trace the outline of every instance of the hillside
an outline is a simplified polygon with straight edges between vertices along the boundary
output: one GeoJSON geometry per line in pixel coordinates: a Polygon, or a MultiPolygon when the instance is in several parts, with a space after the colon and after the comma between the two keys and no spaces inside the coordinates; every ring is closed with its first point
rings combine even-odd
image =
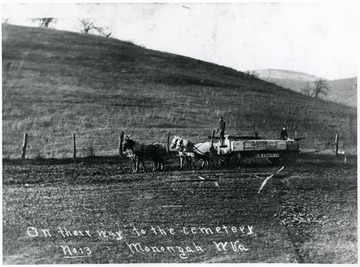
{"type": "Polygon", "coordinates": [[[29,143],[28,152],[30,157],[72,157],[72,134],[76,133],[78,156],[117,154],[119,132],[123,131],[145,142],[157,141],[165,143],[167,131],[189,138],[194,141],[204,141],[216,125],[219,115],[225,116],[228,134],[248,135],[258,131],[260,135],[269,138],[278,138],[281,126],[286,123],[292,137],[295,130],[302,136],[308,137],[303,144],[303,148],[321,148],[332,143],[336,132],[342,136],[348,147],[355,145],[356,127],[356,109],[312,98],[280,87],[229,68],[181,56],[146,49],[127,42],[97,36],[46,29],[3,25],[3,62],[3,158],[20,157],[23,134],[29,132],[29,143]]]}
{"type": "Polygon", "coordinates": [[[357,107],[357,78],[349,78],[347,79],[341,79],[329,81],[329,100],[336,102],[345,104],[353,107],[357,107]]]}
{"type": "MultiPolygon", "coordinates": [[[[286,88],[299,92],[308,85],[307,84],[308,82],[311,87],[314,81],[320,78],[316,76],[300,72],[296,72],[287,70],[279,70],[267,69],[265,70],[258,70],[254,71],[259,75],[260,78],[286,88]]],[[[327,80],[329,88],[328,95],[326,96],[320,95],[323,99],[351,106],[357,108],[357,78],[355,77],[353,78],[333,80],[327,80]]]]}

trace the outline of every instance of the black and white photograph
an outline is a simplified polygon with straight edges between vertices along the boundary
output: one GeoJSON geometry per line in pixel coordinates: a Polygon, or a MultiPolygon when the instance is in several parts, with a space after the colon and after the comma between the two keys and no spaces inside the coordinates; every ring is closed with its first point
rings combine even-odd
{"type": "Polygon", "coordinates": [[[3,265],[164,264],[269,264],[354,264],[358,263],[357,89],[360,23],[359,1],[280,1],[206,1],[127,1],[65,1],[18,1],[1,3],[2,29],[2,261],[3,265]]]}

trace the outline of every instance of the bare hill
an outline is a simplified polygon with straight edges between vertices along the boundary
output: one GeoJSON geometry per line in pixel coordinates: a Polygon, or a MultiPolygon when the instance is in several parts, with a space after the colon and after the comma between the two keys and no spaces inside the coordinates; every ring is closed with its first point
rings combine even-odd
{"type": "Polygon", "coordinates": [[[278,138],[282,124],[287,124],[291,137],[296,129],[300,136],[307,136],[304,144],[304,148],[322,147],[331,143],[336,133],[340,133],[347,145],[355,145],[356,126],[349,121],[356,122],[356,109],[312,98],[283,88],[229,68],[177,55],[146,49],[127,42],[97,36],[37,28],[3,25],[3,157],[19,157],[24,133],[29,133],[29,156],[34,157],[70,157],[72,152],[72,133],[77,134],[78,155],[101,154],[117,154],[118,134],[123,131],[146,142],[158,141],[165,143],[167,132],[171,130],[173,134],[181,135],[196,141],[204,141],[216,125],[219,114],[224,116],[227,123],[227,133],[248,135],[258,131],[260,135],[269,138],[278,138]]]}
{"type": "Polygon", "coordinates": [[[342,79],[335,80],[329,81],[329,92],[328,99],[332,101],[345,104],[353,107],[357,107],[357,79],[355,76],[354,78],[342,79]]]}

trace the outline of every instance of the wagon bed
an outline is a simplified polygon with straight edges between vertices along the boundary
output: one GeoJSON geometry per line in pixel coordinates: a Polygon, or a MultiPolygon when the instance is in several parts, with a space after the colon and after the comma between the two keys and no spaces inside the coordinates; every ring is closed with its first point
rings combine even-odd
{"type": "Polygon", "coordinates": [[[248,140],[250,139],[240,140],[233,139],[229,136],[225,136],[224,144],[224,148],[218,150],[218,154],[226,155],[227,154],[235,154],[242,158],[248,157],[253,158],[266,158],[274,162],[281,161],[292,164],[296,163],[297,155],[299,151],[299,147],[298,140],[294,140],[290,139],[288,140],[258,139],[248,140]]]}
{"type": "Polygon", "coordinates": [[[253,140],[233,141],[229,140],[230,142],[230,150],[233,151],[285,151],[283,150],[290,151],[297,151],[298,149],[298,143],[297,141],[289,140],[253,140]]]}

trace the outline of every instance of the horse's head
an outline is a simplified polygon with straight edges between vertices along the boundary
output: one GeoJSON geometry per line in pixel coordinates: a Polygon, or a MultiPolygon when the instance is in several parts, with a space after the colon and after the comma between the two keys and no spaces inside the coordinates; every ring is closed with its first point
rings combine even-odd
{"type": "Polygon", "coordinates": [[[179,138],[176,145],[176,150],[181,151],[183,151],[185,147],[184,144],[184,140],[183,138],[179,138]]]}
{"type": "Polygon", "coordinates": [[[136,142],[128,137],[130,136],[126,136],[124,142],[123,147],[124,151],[129,150],[127,149],[132,149],[134,147],[135,143],[136,142]]]}
{"type": "Polygon", "coordinates": [[[179,136],[175,136],[172,141],[170,147],[172,149],[173,149],[177,146],[178,140],[181,138],[179,136]]]}

